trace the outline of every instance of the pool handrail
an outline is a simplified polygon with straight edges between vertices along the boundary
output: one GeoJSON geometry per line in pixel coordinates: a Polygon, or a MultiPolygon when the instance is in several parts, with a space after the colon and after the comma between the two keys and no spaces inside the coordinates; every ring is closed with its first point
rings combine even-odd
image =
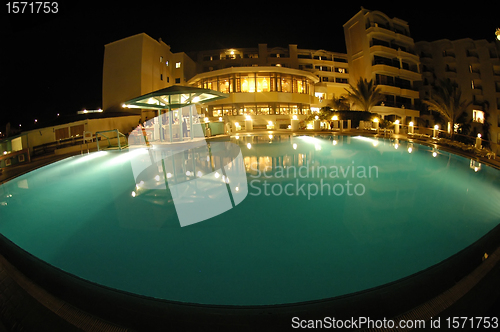
{"type": "MultiPolygon", "coordinates": [[[[100,151],[99,140],[98,135],[100,135],[108,140],[108,148],[111,146],[110,137],[109,137],[103,134],[106,133],[115,132],[116,134],[117,141],[118,145],[118,149],[121,150],[122,148],[120,138],[122,137],[127,138],[127,136],[122,133],[117,129],[113,129],[111,130],[99,131],[95,134],[97,145],[97,150],[100,151]]],[[[127,147],[129,145],[125,144],[123,148],[127,147]]]]}

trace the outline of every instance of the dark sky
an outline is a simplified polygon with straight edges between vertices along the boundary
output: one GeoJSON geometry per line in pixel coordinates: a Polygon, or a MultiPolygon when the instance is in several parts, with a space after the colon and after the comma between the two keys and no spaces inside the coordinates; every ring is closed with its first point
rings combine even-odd
{"type": "Polygon", "coordinates": [[[0,19],[2,44],[1,51],[1,73],[2,105],[0,109],[0,132],[4,129],[6,122],[31,124],[37,118],[42,122],[59,114],[73,114],[82,109],[96,109],[101,107],[101,91],[102,67],[105,44],[143,31],[155,39],[161,38],[176,52],[233,47],[256,47],[258,43],[266,43],[270,46],[285,46],[296,43],[299,48],[323,49],[331,51],[346,52],[342,25],[360,10],[361,5],[368,9],[382,11],[390,17],[397,17],[408,22],[414,41],[426,40],[471,38],[493,40],[496,27],[500,26],[499,5],[493,6],[495,2],[475,1],[470,5],[460,1],[435,2],[392,2],[392,6],[380,1],[353,4],[349,1],[321,1],[296,3],[292,2],[244,2],[196,1],[191,3],[183,0],[181,5],[172,5],[170,1],[149,1],[117,2],[104,1],[98,2],[77,0],[60,4],[57,14],[8,14],[5,2],[0,19]],[[429,4],[440,5],[437,9],[431,10],[429,4]]]}

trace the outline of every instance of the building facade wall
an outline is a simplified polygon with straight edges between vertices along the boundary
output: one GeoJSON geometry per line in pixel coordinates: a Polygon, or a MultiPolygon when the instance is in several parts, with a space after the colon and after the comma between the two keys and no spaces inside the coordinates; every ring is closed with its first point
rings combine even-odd
{"type": "Polygon", "coordinates": [[[318,98],[314,96],[314,84],[319,81],[317,77],[305,71],[274,66],[234,67],[211,71],[197,75],[190,80],[189,84],[201,88],[214,90],[228,94],[227,98],[203,105],[201,109],[203,116],[212,121],[218,121],[219,117],[224,117],[225,121],[233,124],[238,123],[243,123],[247,117],[251,117],[256,125],[266,125],[270,122],[275,123],[285,122],[289,124],[293,115],[302,119],[311,114],[313,106],[319,103],[318,98]]]}
{"type": "Polygon", "coordinates": [[[247,114],[259,116],[265,122],[270,115],[284,116],[287,111],[291,115],[304,116],[325,107],[332,107],[334,98],[345,96],[350,84],[355,85],[361,77],[373,81],[386,97],[384,103],[376,106],[373,111],[384,115],[392,115],[406,123],[420,116],[419,110],[423,109],[420,99],[427,97],[435,78],[452,78],[461,86],[465,97],[473,102],[469,110],[473,118],[475,110],[487,109],[491,126],[491,140],[499,143],[500,109],[500,68],[498,57],[498,45],[481,40],[477,41],[466,39],[457,41],[413,42],[408,23],[398,18],[391,18],[379,11],[371,11],[363,8],[343,25],[347,53],[343,53],[320,50],[302,49],[294,44],[283,47],[269,47],[264,43],[252,48],[235,48],[208,50],[193,53],[189,56],[182,52],[172,53],[169,46],[144,34],[140,34],[106,45],[103,76],[103,100],[104,108],[114,107],[131,98],[175,84],[198,86],[229,93],[229,98],[204,107],[203,112],[210,117],[216,115],[241,117],[247,114]],[[309,77],[307,94],[279,90],[274,82],[275,90],[259,91],[256,81],[261,73],[283,74],[285,70],[295,71],[286,73],[296,77],[309,77]],[[254,78],[254,92],[242,91],[241,80],[237,91],[223,85],[226,78],[231,79],[234,88],[237,77],[246,71],[242,68],[253,68],[254,78]]]}
{"type": "MultiPolygon", "coordinates": [[[[346,54],[321,50],[299,49],[297,45],[291,44],[287,48],[279,47],[270,48],[265,44],[260,44],[255,48],[237,48],[202,51],[196,54],[198,73],[202,73],[215,72],[228,68],[251,67],[258,67],[287,68],[303,71],[302,75],[313,74],[317,79],[310,91],[314,91],[313,96],[317,98],[313,105],[309,105],[312,109],[317,110],[321,107],[332,106],[332,98],[338,98],[346,93],[345,89],[349,87],[349,72],[346,54]]],[[[219,75],[215,73],[214,76],[219,75]]]]}
{"type": "Polygon", "coordinates": [[[105,46],[103,73],[103,107],[104,111],[118,110],[122,111],[121,106],[124,101],[176,84],[184,85],[196,72],[196,63],[183,52],[177,53],[172,53],[169,46],[161,40],[156,40],[142,33],[113,42],[105,46]]]}
{"type": "Polygon", "coordinates": [[[462,90],[462,99],[472,103],[467,109],[467,121],[472,120],[472,131],[483,132],[482,128],[485,120],[490,123],[490,134],[488,138],[482,137],[496,143],[500,143],[500,67],[499,50],[494,42],[488,42],[484,40],[474,40],[466,38],[454,41],[448,40],[439,40],[431,42],[423,41],[416,43],[416,48],[422,63],[422,69],[423,85],[421,91],[422,98],[428,98],[431,94],[432,85],[441,79],[449,79],[457,83],[462,90]]]}
{"type": "Polygon", "coordinates": [[[362,9],[344,25],[344,31],[351,82],[356,82],[362,79],[373,80],[384,95],[386,99],[383,106],[387,108],[383,113],[396,115],[404,119],[408,117],[402,109],[418,110],[420,106],[419,93],[419,88],[421,84],[420,61],[415,51],[414,41],[410,36],[409,27],[406,21],[395,18],[390,18],[381,12],[362,9]]]}
{"type": "Polygon", "coordinates": [[[125,99],[142,94],[141,84],[142,80],[141,73],[143,60],[142,55],[143,35],[136,35],[105,45],[103,68],[102,98],[104,110],[116,110],[125,99]]]}

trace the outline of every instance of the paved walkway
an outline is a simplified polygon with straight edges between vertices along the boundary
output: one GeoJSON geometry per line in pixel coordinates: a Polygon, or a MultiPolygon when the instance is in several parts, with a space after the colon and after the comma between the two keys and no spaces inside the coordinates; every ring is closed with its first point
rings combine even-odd
{"type": "Polygon", "coordinates": [[[40,167],[50,164],[68,157],[73,155],[80,154],[80,152],[77,153],[61,155],[56,155],[54,154],[32,158],[31,162],[5,168],[1,170],[0,177],[0,184],[12,178],[23,174],[40,167]]]}

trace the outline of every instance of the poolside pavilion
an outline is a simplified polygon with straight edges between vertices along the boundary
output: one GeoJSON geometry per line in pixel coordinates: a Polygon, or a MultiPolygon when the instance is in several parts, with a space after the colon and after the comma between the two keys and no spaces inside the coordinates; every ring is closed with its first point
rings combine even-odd
{"type": "Polygon", "coordinates": [[[192,140],[198,137],[204,137],[204,133],[201,124],[200,116],[196,110],[196,104],[209,102],[229,97],[224,93],[212,90],[186,86],[174,85],[128,100],[121,106],[127,108],[148,109],[157,111],[157,116],[145,122],[145,130],[149,141],[164,142],[176,142],[187,140],[192,140]]]}

